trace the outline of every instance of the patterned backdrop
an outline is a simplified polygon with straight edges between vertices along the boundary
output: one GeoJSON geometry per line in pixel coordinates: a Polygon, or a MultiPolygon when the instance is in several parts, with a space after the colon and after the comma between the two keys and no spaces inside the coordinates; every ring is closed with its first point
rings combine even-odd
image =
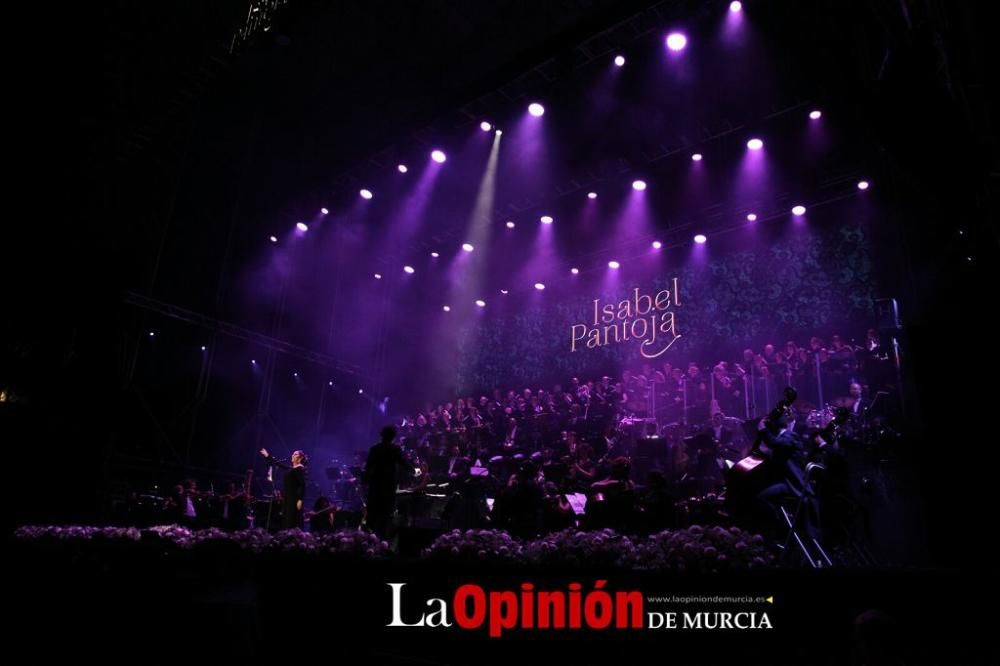
{"type": "Polygon", "coordinates": [[[804,345],[813,333],[827,338],[834,333],[860,340],[874,319],[875,282],[870,240],[862,226],[848,223],[837,227],[791,234],[757,251],[735,250],[696,266],[693,262],[674,271],[621,285],[614,293],[588,292],[544,308],[531,306],[508,318],[483,320],[460,331],[455,388],[461,392],[543,385],[577,376],[588,378],[643,365],[638,342],[632,341],[570,352],[571,325],[593,320],[593,299],[600,297],[603,303],[628,297],[637,286],[646,294],[670,288],[674,277],[680,278],[681,307],[676,309],[677,329],[682,336],[667,352],[652,362],[686,363],[693,360],[703,364],[737,358],[746,346],[759,350],[766,343],[783,344],[788,338],[804,345]]]}

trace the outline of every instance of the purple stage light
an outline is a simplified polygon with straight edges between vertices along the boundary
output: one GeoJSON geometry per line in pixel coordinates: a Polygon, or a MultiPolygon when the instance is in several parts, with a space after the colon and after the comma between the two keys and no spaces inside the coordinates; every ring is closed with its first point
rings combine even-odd
{"type": "Polygon", "coordinates": [[[204,345],[202,345],[201,348],[202,351],[206,351],[207,347],[204,345]]]}
{"type": "Polygon", "coordinates": [[[546,286],[542,283],[538,282],[534,284],[534,288],[537,290],[544,290],[546,286]]]}
{"type": "Polygon", "coordinates": [[[293,377],[298,377],[298,373],[297,372],[293,372],[293,377]]]}
{"type": "Polygon", "coordinates": [[[663,244],[659,241],[653,241],[652,244],[653,249],[661,249],[663,244]]]}
{"type": "Polygon", "coordinates": [[[693,153],[691,157],[692,160],[698,162],[698,161],[702,161],[703,157],[704,156],[700,153],[693,153]]]}
{"type": "Polygon", "coordinates": [[[278,241],[277,237],[273,235],[272,234],[269,238],[269,240],[273,243],[277,243],[278,241]]]}
{"type": "Polygon", "coordinates": [[[501,289],[500,292],[501,294],[506,295],[510,292],[509,291],[505,289],[501,289]]]}
{"type": "Polygon", "coordinates": [[[742,3],[738,0],[733,0],[729,6],[729,11],[733,13],[738,13],[742,11],[742,3]]]}
{"type": "Polygon", "coordinates": [[[541,104],[537,103],[531,103],[528,108],[530,114],[535,117],[540,117],[544,114],[545,110],[541,104]]]}
{"type": "Polygon", "coordinates": [[[326,207],[322,207],[324,208],[321,208],[321,212],[323,215],[327,215],[329,212],[329,211],[326,207]]]}
{"type": "Polygon", "coordinates": [[[632,182],[632,188],[637,191],[642,191],[646,189],[647,185],[645,181],[641,180],[637,180],[632,182]]]}
{"type": "Polygon", "coordinates": [[[358,394],[361,395],[364,393],[363,389],[358,388],[358,394]]]}
{"type": "Polygon", "coordinates": [[[707,242],[707,237],[702,234],[698,234],[694,236],[694,241],[699,244],[703,244],[707,242]]]}
{"type": "Polygon", "coordinates": [[[433,258],[437,258],[440,256],[439,253],[435,251],[431,253],[431,257],[433,258]]]}
{"type": "Polygon", "coordinates": [[[255,359],[252,359],[251,362],[251,364],[256,365],[256,363],[257,363],[255,359]]]}
{"type": "Polygon", "coordinates": [[[749,213],[746,219],[750,222],[755,222],[757,219],[757,215],[754,213],[749,213]]]}
{"type": "Polygon", "coordinates": [[[408,169],[406,165],[402,164],[397,165],[397,170],[401,173],[407,173],[408,169]]]}
{"type": "Polygon", "coordinates": [[[382,275],[378,273],[374,273],[374,278],[379,280],[382,279],[382,275]]]}
{"type": "Polygon", "coordinates": [[[822,114],[823,113],[819,110],[812,110],[809,114],[809,118],[813,120],[817,120],[821,118],[822,114]]]}
{"type": "Polygon", "coordinates": [[[617,67],[621,67],[624,66],[625,62],[625,58],[621,55],[617,55],[614,59],[614,63],[617,67]]]}
{"type": "Polygon", "coordinates": [[[669,34],[666,39],[666,45],[671,51],[678,52],[683,50],[687,44],[687,38],[683,33],[675,32],[669,34]]]}
{"type": "Polygon", "coordinates": [[[552,224],[554,220],[551,216],[545,215],[540,218],[540,222],[548,225],[552,224]]]}
{"type": "Polygon", "coordinates": [[[512,221],[507,221],[506,223],[506,227],[509,229],[511,229],[515,228],[515,223],[512,221]]]}
{"type": "Polygon", "coordinates": [[[309,228],[308,225],[303,222],[297,222],[296,226],[298,230],[303,232],[307,232],[309,228]]]}
{"type": "Polygon", "coordinates": [[[793,215],[798,216],[803,216],[806,212],[806,208],[800,205],[796,205],[791,209],[793,215]]]}
{"type": "Polygon", "coordinates": [[[496,129],[495,134],[496,136],[500,136],[503,134],[501,129],[496,129]]]}
{"type": "Polygon", "coordinates": [[[747,148],[754,151],[759,150],[763,148],[763,141],[758,138],[751,138],[747,143],[747,148]]]}
{"type": "Polygon", "coordinates": [[[333,386],[333,382],[332,381],[328,381],[328,386],[332,387],[333,386]]]}
{"type": "Polygon", "coordinates": [[[484,132],[488,132],[492,129],[492,125],[490,123],[486,121],[482,121],[480,124],[480,129],[484,132]]]}
{"type": "Polygon", "coordinates": [[[433,150],[431,153],[432,160],[438,163],[444,163],[447,159],[444,152],[440,150],[433,150]]]}
{"type": "Polygon", "coordinates": [[[463,251],[467,252],[471,252],[475,249],[473,245],[468,243],[464,243],[462,246],[463,251]]]}
{"type": "Polygon", "coordinates": [[[446,305],[444,305],[442,309],[443,309],[444,312],[450,312],[451,310],[450,306],[446,305]]]}
{"type": "Polygon", "coordinates": [[[412,266],[407,265],[403,267],[404,272],[408,274],[412,274],[416,271],[415,270],[412,266]]]}
{"type": "Polygon", "coordinates": [[[359,193],[361,197],[367,200],[369,200],[373,198],[373,194],[370,190],[366,189],[361,189],[359,193]]]}
{"type": "Polygon", "coordinates": [[[476,300],[475,303],[479,308],[485,307],[486,304],[485,301],[481,300],[476,300]]]}
{"type": "Polygon", "coordinates": [[[612,260],[608,262],[608,267],[612,269],[618,269],[620,268],[620,264],[618,261],[612,260]]]}
{"type": "Polygon", "coordinates": [[[862,180],[857,183],[857,187],[858,189],[863,191],[868,189],[870,185],[868,181],[862,180]]]}
{"type": "Polygon", "coordinates": [[[580,272],[578,268],[574,267],[570,269],[571,274],[576,275],[580,272]]]}
{"type": "Polygon", "coordinates": [[[589,192],[587,196],[590,199],[596,199],[598,195],[597,194],[596,192],[589,192]]]}

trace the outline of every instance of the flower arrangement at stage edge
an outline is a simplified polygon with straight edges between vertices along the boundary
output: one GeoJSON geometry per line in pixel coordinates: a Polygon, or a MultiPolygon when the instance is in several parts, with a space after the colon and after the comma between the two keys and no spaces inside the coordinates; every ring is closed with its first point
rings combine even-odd
{"type": "Polygon", "coordinates": [[[610,529],[587,532],[570,529],[552,533],[525,545],[525,558],[528,562],[541,565],[580,566],[614,568],[629,566],[635,555],[636,546],[629,537],[621,535],[610,529]]]}
{"type": "Polygon", "coordinates": [[[91,540],[96,538],[119,539],[138,541],[141,537],[141,531],[134,527],[99,527],[77,526],[21,526],[14,533],[15,538],[22,540],[49,538],[64,540],[91,540]]]}
{"type": "Polygon", "coordinates": [[[636,549],[633,564],[636,568],[659,570],[702,572],[715,572],[738,569],[762,568],[773,564],[774,558],[760,535],[747,532],[737,527],[726,528],[717,526],[705,528],[699,525],[693,525],[686,529],[678,530],[666,530],[652,535],[636,549]]]}
{"type": "Polygon", "coordinates": [[[318,547],[322,554],[339,558],[362,559],[383,558],[392,554],[387,542],[382,540],[375,534],[355,529],[344,529],[322,537],[318,539],[318,547]]]}
{"type": "MultiPolygon", "coordinates": [[[[590,532],[563,530],[523,544],[502,530],[454,530],[438,537],[422,554],[422,559],[452,563],[477,563],[576,566],[685,572],[714,572],[768,567],[774,564],[774,554],[768,549],[762,536],[734,527],[692,525],[686,529],[662,531],[639,541],[607,529],[590,532]]],[[[214,528],[194,531],[178,525],[166,525],[143,530],[132,528],[74,526],[23,526],[14,531],[15,539],[22,542],[56,542],[70,548],[77,543],[100,548],[100,542],[128,547],[148,537],[162,540],[180,550],[231,543],[256,554],[268,552],[284,555],[294,554],[351,559],[385,558],[393,555],[388,544],[372,534],[355,530],[344,530],[330,534],[313,534],[296,529],[283,531],[273,535],[262,529],[228,532],[214,528]]]]}
{"type": "Polygon", "coordinates": [[[423,551],[423,558],[435,561],[489,563],[519,563],[523,561],[523,546],[505,531],[498,530],[476,529],[463,531],[455,529],[438,537],[431,545],[423,551]]]}

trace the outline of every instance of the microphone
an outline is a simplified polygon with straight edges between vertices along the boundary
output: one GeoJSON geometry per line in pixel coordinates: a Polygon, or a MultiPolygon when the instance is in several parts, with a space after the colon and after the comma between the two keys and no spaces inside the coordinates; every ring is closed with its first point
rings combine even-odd
{"type": "Polygon", "coordinates": [[[271,463],[279,463],[288,462],[289,460],[288,458],[284,458],[282,459],[272,459],[271,463]]]}

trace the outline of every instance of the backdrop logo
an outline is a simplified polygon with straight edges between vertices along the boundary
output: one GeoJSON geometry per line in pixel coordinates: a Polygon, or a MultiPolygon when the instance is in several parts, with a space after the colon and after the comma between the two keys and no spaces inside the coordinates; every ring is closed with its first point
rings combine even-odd
{"type": "Polygon", "coordinates": [[[676,311],[681,305],[679,295],[679,278],[673,277],[672,289],[664,289],[655,293],[645,293],[637,286],[629,297],[616,302],[610,301],[602,304],[601,299],[593,299],[593,321],[572,325],[571,330],[571,353],[580,348],[592,349],[630,341],[639,341],[642,356],[650,359],[658,357],[668,350],[681,336],[677,330],[676,311]]]}

